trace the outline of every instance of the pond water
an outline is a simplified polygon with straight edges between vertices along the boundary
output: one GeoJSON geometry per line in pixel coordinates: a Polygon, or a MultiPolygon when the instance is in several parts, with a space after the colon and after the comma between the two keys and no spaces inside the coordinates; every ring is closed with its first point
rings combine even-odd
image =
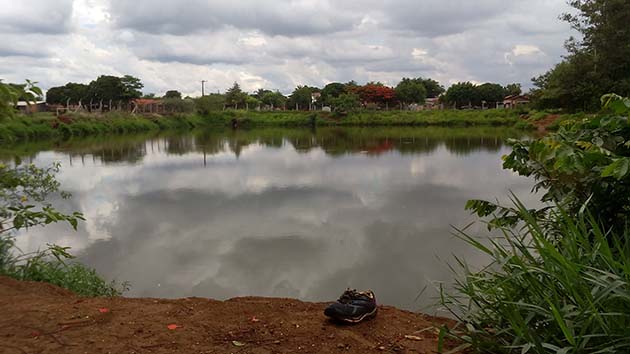
{"type": "MultiPolygon", "coordinates": [[[[0,159],[33,162],[43,166],[61,160],[60,182],[74,197],[69,200],[56,200],[64,211],[81,211],[88,220],[75,232],[65,225],[30,230],[18,236],[18,246],[27,251],[52,243],[69,246],[82,262],[95,268],[108,279],[126,280],[132,284],[127,297],[181,297],[196,296],[220,299],[249,295],[298,298],[313,301],[335,300],[346,287],[375,290],[379,302],[417,311],[435,303],[436,285],[454,279],[447,265],[458,256],[477,266],[485,259],[452,235],[452,226],[462,227],[477,219],[463,209],[467,199],[505,200],[511,190],[528,202],[536,200],[529,192],[533,182],[501,169],[501,156],[510,151],[503,141],[521,133],[497,128],[329,128],[316,130],[276,129],[198,132],[185,134],[114,137],[16,146],[0,151],[0,159]]],[[[485,226],[476,223],[469,231],[485,234],[485,226]]]]}

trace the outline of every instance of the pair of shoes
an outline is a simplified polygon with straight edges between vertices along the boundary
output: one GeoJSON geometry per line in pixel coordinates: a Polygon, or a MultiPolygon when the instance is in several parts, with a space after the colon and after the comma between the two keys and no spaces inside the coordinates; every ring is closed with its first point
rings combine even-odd
{"type": "Polygon", "coordinates": [[[324,314],[329,317],[335,320],[351,323],[358,323],[368,318],[376,316],[377,312],[377,305],[374,293],[370,290],[362,292],[347,289],[336,302],[330,305],[325,309],[324,314]]]}

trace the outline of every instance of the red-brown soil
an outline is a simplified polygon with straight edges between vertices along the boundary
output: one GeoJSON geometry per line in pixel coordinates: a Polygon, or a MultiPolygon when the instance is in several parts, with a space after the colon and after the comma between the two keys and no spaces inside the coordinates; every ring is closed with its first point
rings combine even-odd
{"type": "Polygon", "coordinates": [[[533,122],[534,126],[538,129],[539,132],[546,132],[548,127],[554,123],[560,116],[556,114],[549,114],[544,118],[533,122]]]}
{"type": "Polygon", "coordinates": [[[324,303],[307,303],[290,299],[240,298],[223,301],[195,298],[173,300],[124,298],[81,298],[72,293],[49,284],[18,281],[0,276],[0,354],[47,353],[196,353],[250,353],[255,354],[284,353],[434,353],[437,348],[437,327],[447,324],[448,320],[434,318],[385,306],[380,307],[376,318],[353,326],[336,324],[329,321],[323,315],[324,303]],[[169,325],[178,325],[170,330],[169,325]]]}

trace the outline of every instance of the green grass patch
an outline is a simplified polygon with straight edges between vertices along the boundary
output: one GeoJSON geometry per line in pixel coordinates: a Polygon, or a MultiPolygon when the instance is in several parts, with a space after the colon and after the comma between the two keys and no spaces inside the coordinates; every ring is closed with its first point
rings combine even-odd
{"type": "Polygon", "coordinates": [[[113,282],[108,282],[98,275],[95,270],[72,260],[73,256],[68,253],[68,248],[51,245],[45,250],[24,254],[16,247],[13,238],[2,236],[0,240],[0,275],[8,276],[18,280],[44,282],[50,283],[72,291],[78,295],[91,297],[100,296],[112,297],[121,295],[127,288],[127,283],[117,284],[113,282]]]}
{"type": "Polygon", "coordinates": [[[166,116],[155,115],[145,116],[116,112],[99,115],[93,114],[71,114],[58,118],[49,113],[42,113],[26,116],[6,117],[0,121],[0,144],[56,138],[64,139],[102,135],[131,134],[156,131],[185,130],[212,127],[231,127],[235,123],[240,127],[306,127],[319,126],[323,127],[340,126],[432,126],[455,127],[488,126],[509,126],[527,130],[531,126],[523,119],[518,111],[512,110],[460,111],[455,110],[410,112],[406,111],[359,111],[344,115],[322,112],[285,111],[263,112],[227,110],[212,112],[206,115],[185,114],[166,116]]]}
{"type": "Polygon", "coordinates": [[[417,112],[401,111],[358,111],[343,115],[323,112],[305,112],[287,111],[269,112],[235,111],[213,112],[204,117],[210,122],[217,124],[229,125],[233,120],[237,120],[240,126],[282,126],[286,127],[305,126],[433,126],[453,126],[457,127],[478,126],[513,126],[522,120],[518,111],[510,110],[460,111],[455,110],[446,110],[442,111],[421,111],[417,112]]]}

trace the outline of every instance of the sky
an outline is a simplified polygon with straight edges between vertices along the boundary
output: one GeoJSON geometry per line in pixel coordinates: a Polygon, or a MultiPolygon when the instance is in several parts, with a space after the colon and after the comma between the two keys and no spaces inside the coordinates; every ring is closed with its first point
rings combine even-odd
{"type": "Polygon", "coordinates": [[[100,75],[132,75],[140,78],[145,86],[143,92],[161,95],[168,90],[178,90],[186,95],[197,96],[201,94],[201,80],[206,80],[206,92],[223,92],[235,82],[249,92],[264,88],[289,93],[298,85],[323,86],[328,83],[354,80],[360,83],[378,81],[394,86],[404,77],[430,77],[447,87],[459,81],[510,83],[520,83],[526,88],[531,86],[531,78],[544,73],[560,60],[565,53],[563,42],[576,33],[557,17],[570,9],[564,0],[213,0],[20,0],[0,0],[0,79],[7,82],[37,81],[43,90],[69,82],[88,83],[100,75]]]}

